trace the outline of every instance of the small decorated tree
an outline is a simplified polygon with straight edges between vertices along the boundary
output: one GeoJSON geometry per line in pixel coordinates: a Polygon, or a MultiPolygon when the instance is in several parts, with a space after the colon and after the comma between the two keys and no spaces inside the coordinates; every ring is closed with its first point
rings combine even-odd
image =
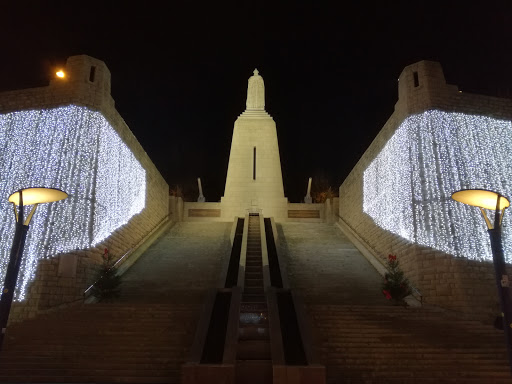
{"type": "Polygon", "coordinates": [[[388,255],[387,265],[388,271],[385,275],[383,286],[383,293],[387,299],[391,300],[391,299],[397,302],[401,302],[407,296],[411,294],[411,290],[410,286],[409,281],[405,278],[404,273],[399,267],[399,263],[395,255],[388,255]]]}
{"type": "Polygon", "coordinates": [[[114,264],[115,264],[114,257],[109,252],[107,248],[104,249],[103,262],[98,271],[96,282],[93,286],[92,291],[92,295],[100,301],[107,301],[119,297],[120,292],[121,276],[117,274],[117,269],[114,264]]]}

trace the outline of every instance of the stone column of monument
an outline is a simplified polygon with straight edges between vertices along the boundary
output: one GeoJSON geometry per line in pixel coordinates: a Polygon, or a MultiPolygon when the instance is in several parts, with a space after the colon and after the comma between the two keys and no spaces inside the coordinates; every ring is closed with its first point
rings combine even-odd
{"type": "Polygon", "coordinates": [[[265,110],[264,81],[255,68],[253,76],[249,78],[247,96],[246,109],[235,121],[224,196],[221,200],[222,204],[222,216],[228,218],[245,215],[249,211],[262,213],[265,217],[286,218],[288,201],[284,194],[276,126],[274,120],[265,110]]]}

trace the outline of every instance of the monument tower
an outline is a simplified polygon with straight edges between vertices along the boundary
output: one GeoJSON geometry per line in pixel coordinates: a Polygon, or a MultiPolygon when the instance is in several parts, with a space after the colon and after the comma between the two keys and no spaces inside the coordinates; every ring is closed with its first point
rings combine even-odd
{"type": "Polygon", "coordinates": [[[287,210],[287,199],[284,194],[276,126],[274,120],[265,110],[264,81],[255,68],[254,75],[249,78],[247,95],[246,110],[239,116],[234,125],[232,141],[224,195],[221,200],[223,217],[243,216],[248,212],[258,212],[267,217],[285,218],[287,210]]]}

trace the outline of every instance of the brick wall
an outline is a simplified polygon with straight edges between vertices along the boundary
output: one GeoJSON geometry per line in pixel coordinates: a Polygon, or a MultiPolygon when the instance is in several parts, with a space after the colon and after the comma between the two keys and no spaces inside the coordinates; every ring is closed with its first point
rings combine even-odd
{"type": "Polygon", "coordinates": [[[390,138],[407,116],[432,109],[481,115],[502,119],[512,120],[512,100],[498,98],[459,92],[456,86],[446,84],[440,63],[421,61],[405,68],[399,78],[399,99],[395,106],[395,110],[379,133],[340,187],[339,209],[340,221],[354,232],[369,251],[383,263],[390,252],[397,255],[407,276],[423,295],[425,302],[441,306],[446,308],[473,314],[482,319],[489,319],[499,314],[499,306],[492,262],[481,262],[459,258],[430,248],[417,245],[377,226],[369,215],[363,213],[363,172],[379,153],[390,138]]]}
{"type": "Polygon", "coordinates": [[[79,250],[63,255],[59,255],[39,262],[35,278],[28,289],[27,299],[20,303],[14,303],[11,313],[10,322],[33,316],[39,312],[83,299],[83,292],[93,282],[96,266],[102,261],[103,249],[108,248],[111,254],[121,257],[140,245],[157,226],[168,219],[169,211],[169,187],[114,106],[114,101],[110,94],[110,73],[104,62],[85,55],[68,57],[65,72],[67,76],[63,79],[53,79],[47,87],[18,90],[0,93],[0,113],[31,109],[52,108],[72,104],[88,107],[93,110],[100,111],[124,142],[131,150],[146,172],[146,204],[142,212],[132,217],[127,224],[119,228],[109,237],[92,249],[79,250]]]}

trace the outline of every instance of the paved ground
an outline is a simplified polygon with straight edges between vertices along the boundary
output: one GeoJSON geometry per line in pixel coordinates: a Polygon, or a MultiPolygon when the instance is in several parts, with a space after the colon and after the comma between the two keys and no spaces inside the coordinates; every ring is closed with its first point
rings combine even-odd
{"type": "Polygon", "coordinates": [[[148,300],[149,297],[156,301],[193,302],[200,302],[207,289],[218,287],[221,279],[221,273],[230,256],[231,246],[229,239],[232,223],[212,222],[205,223],[187,222],[181,222],[175,224],[170,230],[159,238],[123,276],[121,301],[148,300]]]}
{"type": "Polygon", "coordinates": [[[382,277],[361,254],[342,232],[335,225],[322,223],[292,223],[277,223],[278,234],[280,243],[279,250],[287,264],[289,282],[292,289],[296,289],[303,294],[306,302],[313,302],[317,304],[356,304],[367,305],[388,303],[381,292],[382,277]]]}

